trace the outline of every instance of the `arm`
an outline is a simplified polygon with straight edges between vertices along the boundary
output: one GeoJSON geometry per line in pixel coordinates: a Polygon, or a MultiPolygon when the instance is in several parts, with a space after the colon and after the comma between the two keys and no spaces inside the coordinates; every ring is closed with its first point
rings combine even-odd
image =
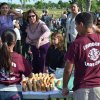
{"type": "Polygon", "coordinates": [[[94,25],[93,24],[93,28],[96,33],[100,34],[100,28],[98,26],[94,25]]]}
{"type": "Polygon", "coordinates": [[[51,34],[50,30],[49,29],[46,24],[42,24],[41,28],[42,34],[39,39],[38,41],[37,48],[39,48],[42,41],[44,41],[47,37],[48,39],[51,34]]]}
{"type": "Polygon", "coordinates": [[[61,58],[59,55],[60,58],[59,65],[62,67],[66,66],[65,65],[64,54],[65,56],[66,50],[63,50],[61,53],[61,58]]]}
{"type": "Polygon", "coordinates": [[[49,61],[50,61],[49,57],[50,59],[49,54],[50,56],[49,51],[50,47],[49,47],[48,51],[47,51],[45,64],[44,72],[48,73],[49,61]]]}
{"type": "Polygon", "coordinates": [[[33,68],[29,61],[25,59],[26,58],[22,56],[21,58],[23,59],[20,59],[20,64],[21,66],[19,68],[21,72],[26,76],[24,77],[32,77],[32,72],[33,68]]]}
{"type": "Polygon", "coordinates": [[[63,95],[67,95],[69,91],[68,90],[68,83],[73,69],[73,64],[71,63],[67,60],[66,63],[63,76],[63,90],[62,91],[63,95]]]}
{"type": "Polygon", "coordinates": [[[16,12],[16,10],[12,9],[10,9],[9,12],[10,13],[14,14],[14,19],[16,19],[24,16],[20,13],[16,12]]]}
{"type": "Polygon", "coordinates": [[[42,39],[47,38],[51,35],[51,33],[49,29],[46,24],[42,24],[41,28],[43,33],[40,38],[42,39]]]}
{"type": "MultiPolygon", "coordinates": [[[[29,34],[31,34],[30,31],[30,29],[28,25],[26,29],[27,34],[27,38],[28,37],[30,41],[34,41],[37,40],[39,42],[37,44],[39,45],[41,42],[42,41],[46,38],[50,38],[48,37],[52,34],[51,33],[49,29],[46,25],[45,23],[38,22],[40,23],[37,25],[37,29],[33,30],[36,32],[34,32],[35,34],[32,34],[32,36],[31,38],[29,34]],[[36,34],[38,31],[39,33],[40,34],[36,34]]],[[[37,47],[38,47],[38,46],[37,45],[37,47]]]]}

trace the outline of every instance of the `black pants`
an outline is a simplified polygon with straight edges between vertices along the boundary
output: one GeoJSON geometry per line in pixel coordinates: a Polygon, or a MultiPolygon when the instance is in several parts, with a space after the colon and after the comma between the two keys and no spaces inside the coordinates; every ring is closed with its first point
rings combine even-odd
{"type": "Polygon", "coordinates": [[[16,44],[14,48],[14,52],[15,50],[16,52],[21,54],[21,40],[17,40],[16,44]]]}

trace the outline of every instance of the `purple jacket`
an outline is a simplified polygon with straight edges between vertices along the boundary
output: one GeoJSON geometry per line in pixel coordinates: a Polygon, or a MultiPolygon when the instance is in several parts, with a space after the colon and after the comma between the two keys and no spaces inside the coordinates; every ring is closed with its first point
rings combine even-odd
{"type": "Polygon", "coordinates": [[[8,15],[6,16],[0,16],[0,36],[1,36],[3,32],[7,29],[14,29],[13,22],[13,15],[8,15]]]}

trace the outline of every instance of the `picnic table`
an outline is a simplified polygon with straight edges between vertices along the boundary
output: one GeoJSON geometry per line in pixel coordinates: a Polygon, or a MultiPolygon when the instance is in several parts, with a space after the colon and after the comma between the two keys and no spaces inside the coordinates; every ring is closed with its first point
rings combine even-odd
{"type": "Polygon", "coordinates": [[[23,92],[23,98],[28,100],[37,99],[42,100],[40,99],[48,100],[49,98],[49,100],[53,98],[67,98],[67,100],[71,100],[73,92],[74,91],[70,91],[68,95],[67,96],[63,96],[60,90],[52,90],[54,91],[40,92],[32,92],[34,91],[23,92]]]}
{"type": "Polygon", "coordinates": [[[68,87],[70,91],[69,93],[67,96],[63,96],[62,93],[61,89],[62,89],[62,84],[63,84],[63,78],[60,78],[60,79],[56,79],[56,82],[57,80],[61,80],[62,83],[61,84],[59,88],[55,87],[55,89],[51,91],[41,91],[39,92],[39,91],[35,92],[34,91],[26,91],[26,92],[23,92],[23,98],[28,100],[32,100],[32,99],[39,99],[39,100],[44,99],[44,100],[51,100],[52,98],[66,98],[67,100],[72,100],[72,94],[73,94],[72,88],[73,88],[74,73],[72,73],[71,77],[70,77],[69,83],[68,83],[68,87]],[[60,89],[59,89],[60,88],[60,89]]]}

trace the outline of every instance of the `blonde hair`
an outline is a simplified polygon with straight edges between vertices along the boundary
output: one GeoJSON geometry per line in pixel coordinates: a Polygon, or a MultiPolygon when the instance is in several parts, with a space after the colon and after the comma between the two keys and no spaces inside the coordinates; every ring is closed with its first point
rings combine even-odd
{"type": "MultiPolygon", "coordinates": [[[[53,33],[51,36],[51,40],[52,41],[52,38],[56,37],[57,39],[58,37],[58,42],[59,42],[57,46],[60,50],[64,50],[65,49],[64,42],[64,38],[62,34],[60,33],[53,33]]],[[[51,41],[51,44],[52,46],[53,44],[52,43],[51,41]]]]}

